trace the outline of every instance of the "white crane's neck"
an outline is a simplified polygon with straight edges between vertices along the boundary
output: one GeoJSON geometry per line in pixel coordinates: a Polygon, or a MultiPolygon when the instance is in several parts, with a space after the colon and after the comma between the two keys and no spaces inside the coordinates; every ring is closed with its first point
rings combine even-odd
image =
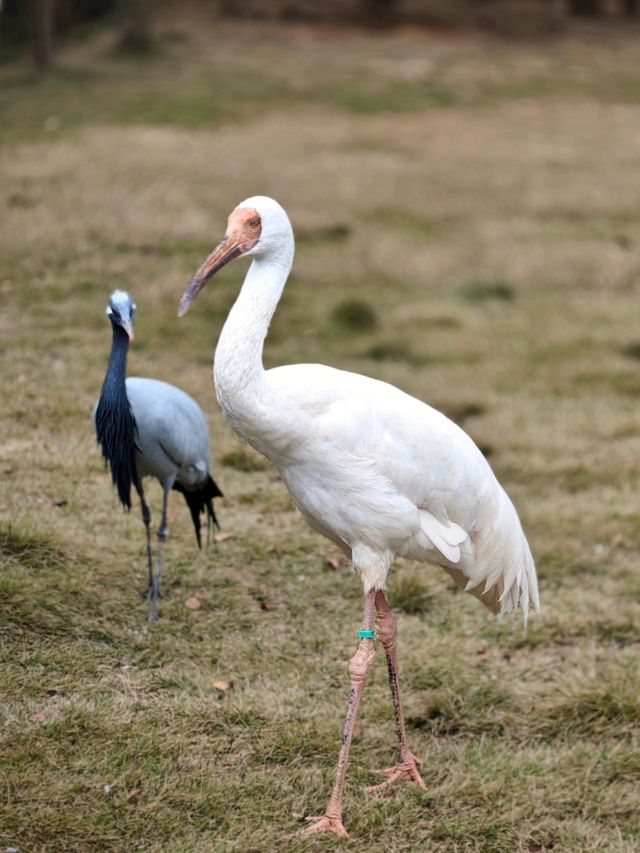
{"type": "Polygon", "coordinates": [[[262,357],[264,340],[290,271],[293,258],[293,245],[280,252],[254,258],[246,276],[240,293],[228,316],[220,335],[214,358],[214,380],[217,396],[224,415],[238,433],[253,444],[252,429],[265,405],[265,374],[262,357]]]}

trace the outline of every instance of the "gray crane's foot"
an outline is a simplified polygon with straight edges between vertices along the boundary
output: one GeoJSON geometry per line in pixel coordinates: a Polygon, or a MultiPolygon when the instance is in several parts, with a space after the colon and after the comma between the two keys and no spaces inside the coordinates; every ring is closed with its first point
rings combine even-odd
{"type": "Polygon", "coordinates": [[[158,605],[157,600],[152,598],[150,604],[148,616],[148,622],[151,623],[158,621],[159,617],[158,605]]]}
{"type": "MultiPolygon", "coordinates": [[[[144,600],[150,600],[152,596],[153,588],[150,584],[144,590],[140,591],[140,597],[144,600]]],[[[163,594],[159,590],[157,598],[163,598],[163,594]]]]}
{"type": "Polygon", "coordinates": [[[158,607],[158,603],[161,596],[160,590],[159,579],[155,578],[148,597],[149,599],[149,610],[148,621],[151,623],[157,621],[159,617],[158,607]]]}

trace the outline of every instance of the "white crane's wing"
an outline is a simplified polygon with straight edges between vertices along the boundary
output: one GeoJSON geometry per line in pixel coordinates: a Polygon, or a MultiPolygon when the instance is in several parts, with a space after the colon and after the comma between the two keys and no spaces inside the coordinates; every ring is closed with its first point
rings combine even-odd
{"type": "Polygon", "coordinates": [[[427,510],[440,522],[453,522],[469,533],[474,526],[479,501],[498,484],[485,458],[467,434],[441,413],[389,384],[366,377],[317,365],[295,365],[268,371],[269,380],[285,398],[280,409],[293,420],[299,420],[300,434],[306,446],[314,440],[364,463],[386,479],[396,492],[412,502],[417,508],[427,510]]]}
{"type": "MultiPolygon", "coordinates": [[[[341,488],[356,492],[360,483],[362,520],[368,516],[381,528],[380,542],[391,542],[396,553],[441,563],[459,582],[495,610],[514,606],[520,596],[537,599],[534,564],[515,509],[494,475],[485,457],[465,432],[438,411],[386,383],[319,365],[294,365],[268,371],[269,383],[279,404],[273,416],[273,432],[277,432],[279,418],[288,420],[285,431],[290,442],[284,453],[297,452],[290,423],[295,422],[300,438],[300,452],[326,458],[343,473],[341,488]],[[374,504],[372,494],[382,498],[374,504]],[[506,596],[504,607],[499,601],[506,596]]],[[[350,512],[359,502],[351,497],[341,510],[350,512]]],[[[315,465],[317,483],[319,462],[308,458],[306,465],[315,465]]]]}

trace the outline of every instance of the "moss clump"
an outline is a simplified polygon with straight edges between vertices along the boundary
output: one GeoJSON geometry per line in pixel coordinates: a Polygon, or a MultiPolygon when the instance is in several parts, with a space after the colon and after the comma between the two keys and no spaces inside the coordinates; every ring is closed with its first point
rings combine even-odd
{"type": "Polygon", "coordinates": [[[506,302],[513,301],[515,297],[515,291],[512,285],[502,280],[475,280],[465,283],[460,289],[460,295],[465,301],[473,303],[479,303],[491,301],[501,301],[506,302]]]}
{"type": "Polygon", "coordinates": [[[349,299],[339,303],[333,308],[330,318],[333,326],[339,331],[343,333],[358,333],[374,330],[378,325],[378,318],[374,309],[367,303],[361,300],[353,299],[349,299]]]}

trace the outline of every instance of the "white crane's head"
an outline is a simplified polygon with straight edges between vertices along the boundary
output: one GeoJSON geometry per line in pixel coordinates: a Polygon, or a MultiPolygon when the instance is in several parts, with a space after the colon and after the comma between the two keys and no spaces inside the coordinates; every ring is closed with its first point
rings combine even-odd
{"type": "Polygon", "coordinates": [[[119,326],[126,332],[130,340],[134,340],[134,326],[136,306],[131,297],[126,291],[116,290],[111,295],[106,311],[113,327],[119,326]]]}
{"type": "Polygon", "coordinates": [[[254,256],[259,257],[265,255],[282,256],[290,261],[293,256],[293,231],[286,212],[274,199],[264,196],[253,196],[240,203],[229,215],[225,236],[200,267],[187,287],[180,301],[177,316],[183,316],[199,292],[214,274],[230,261],[243,256],[254,256]]]}

